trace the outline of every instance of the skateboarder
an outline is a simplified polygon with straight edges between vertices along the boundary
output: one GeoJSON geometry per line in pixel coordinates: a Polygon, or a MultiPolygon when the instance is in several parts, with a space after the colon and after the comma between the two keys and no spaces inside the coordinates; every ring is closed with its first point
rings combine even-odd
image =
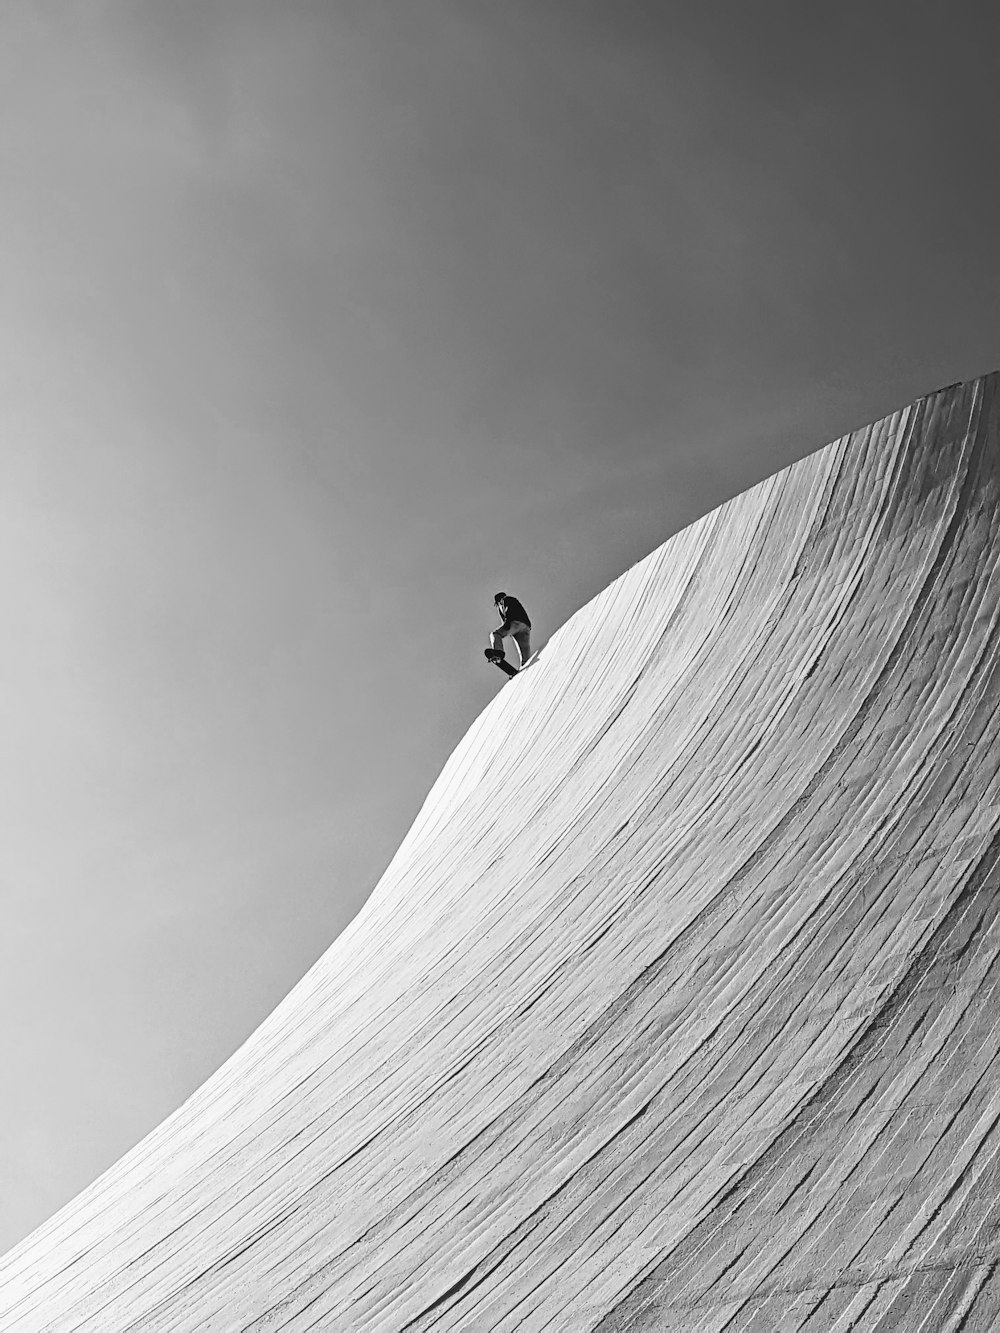
{"type": "Polygon", "coordinates": [[[486,651],[486,657],[499,664],[505,660],[503,645],[503,638],[512,638],[518,650],[519,664],[522,668],[530,656],[530,634],[531,622],[521,602],[516,598],[504,592],[498,592],[493,599],[502,623],[490,634],[491,648],[486,651]]]}

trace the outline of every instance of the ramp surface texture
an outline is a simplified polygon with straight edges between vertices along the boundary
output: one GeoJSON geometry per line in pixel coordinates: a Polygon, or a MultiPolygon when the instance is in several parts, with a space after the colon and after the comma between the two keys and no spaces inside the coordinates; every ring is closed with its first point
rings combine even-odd
{"type": "Polygon", "coordinates": [[[18,1330],[602,1330],[988,1330],[1000,1324],[997,1227],[1000,1216],[1000,716],[1000,376],[951,387],[829,446],[705,516],[627,572],[555,634],[528,670],[499,689],[449,761],[367,907],[244,1047],[169,1120],[0,1263],[0,1326],[18,1330]]]}

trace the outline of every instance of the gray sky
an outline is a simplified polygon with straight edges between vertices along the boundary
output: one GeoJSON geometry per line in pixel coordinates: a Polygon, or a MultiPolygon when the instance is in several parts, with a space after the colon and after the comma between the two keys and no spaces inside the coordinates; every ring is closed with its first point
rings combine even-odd
{"type": "Polygon", "coordinates": [[[1000,87],[994,6],[879,2],[863,6],[615,0],[7,0],[0,9],[0,792],[0,1250],[18,1240],[167,1114],[240,1043],[360,907],[396,847],[448,753],[503,680],[481,659],[496,587],[517,592],[533,614],[538,642],[623,569],[707,509],[830,439],[938,386],[1000,366],[1000,87]]]}

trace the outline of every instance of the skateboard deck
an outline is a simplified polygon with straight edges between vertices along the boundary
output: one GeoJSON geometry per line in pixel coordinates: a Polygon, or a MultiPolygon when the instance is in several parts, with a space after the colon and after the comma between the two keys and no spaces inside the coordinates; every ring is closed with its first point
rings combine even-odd
{"type": "Polygon", "coordinates": [[[518,674],[518,670],[503,658],[498,658],[488,655],[487,660],[500,669],[507,675],[511,677],[518,674]]]}

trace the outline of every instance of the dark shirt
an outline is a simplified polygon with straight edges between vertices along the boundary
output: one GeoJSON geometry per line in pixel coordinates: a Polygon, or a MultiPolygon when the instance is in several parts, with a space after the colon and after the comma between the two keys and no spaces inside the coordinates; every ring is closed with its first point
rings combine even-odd
{"type": "Polygon", "coordinates": [[[499,613],[503,616],[505,622],[521,622],[530,627],[531,622],[523,606],[518,599],[508,596],[498,604],[499,613]]]}

